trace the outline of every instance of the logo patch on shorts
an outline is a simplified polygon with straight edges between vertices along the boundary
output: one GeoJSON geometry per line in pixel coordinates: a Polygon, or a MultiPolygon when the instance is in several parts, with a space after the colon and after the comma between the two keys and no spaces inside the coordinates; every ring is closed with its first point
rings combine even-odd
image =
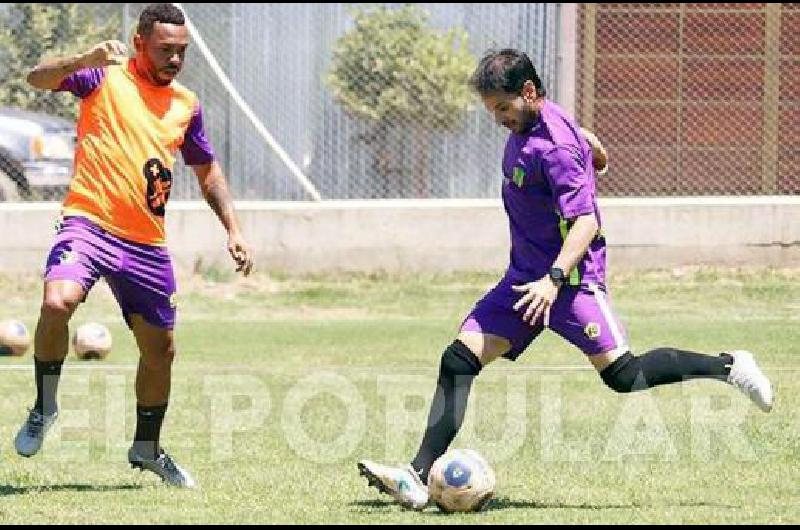
{"type": "Polygon", "coordinates": [[[78,254],[74,251],[66,250],[62,252],[62,253],[59,259],[59,264],[63,265],[67,265],[76,263],[78,259],[78,254]]]}
{"type": "Polygon", "coordinates": [[[172,293],[169,298],[169,303],[171,308],[174,309],[177,307],[177,293],[172,293]]]}
{"type": "Polygon", "coordinates": [[[601,329],[598,323],[590,322],[585,326],[584,332],[587,337],[591,339],[595,339],[599,337],[601,333],[601,329]]]}
{"type": "Polygon", "coordinates": [[[524,183],[525,173],[524,169],[520,167],[514,167],[512,177],[513,182],[520,188],[522,187],[524,183]]]}

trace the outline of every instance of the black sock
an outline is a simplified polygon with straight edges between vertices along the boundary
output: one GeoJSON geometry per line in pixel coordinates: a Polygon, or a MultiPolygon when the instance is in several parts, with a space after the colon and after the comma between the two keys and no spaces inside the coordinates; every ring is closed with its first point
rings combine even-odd
{"type": "Polygon", "coordinates": [[[437,385],[428,420],[428,425],[418,452],[411,465],[420,475],[421,480],[426,484],[431,466],[438,457],[445,453],[461,426],[473,380],[479,373],[482,367],[479,360],[466,345],[457,340],[443,353],[437,385]]]}
{"type": "Polygon", "coordinates": [[[41,414],[51,415],[57,411],[57,389],[60,378],[62,366],[64,361],[40,361],[34,357],[35,369],[35,378],[37,390],[37,395],[34,409],[41,414]]]}
{"type": "Polygon", "coordinates": [[[629,353],[625,353],[601,372],[602,379],[610,387],[619,392],[630,392],[697,378],[706,378],[724,381],[727,379],[733,359],[730,355],[724,353],[717,356],[706,355],[672,348],[657,348],[637,357],[629,353]]]}
{"type": "Polygon", "coordinates": [[[160,449],[159,441],[161,428],[167,407],[167,403],[163,405],[146,407],[137,405],[137,422],[136,431],[134,437],[134,448],[139,455],[153,458],[157,457],[160,449]]]}

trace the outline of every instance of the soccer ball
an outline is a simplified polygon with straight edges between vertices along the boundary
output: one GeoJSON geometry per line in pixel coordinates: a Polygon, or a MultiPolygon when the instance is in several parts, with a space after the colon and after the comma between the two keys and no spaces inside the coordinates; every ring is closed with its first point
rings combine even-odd
{"type": "Polygon", "coordinates": [[[31,338],[27,328],[24,323],[18,320],[7,320],[0,323],[0,355],[22,356],[30,346],[31,338]]]}
{"type": "Polygon", "coordinates": [[[484,458],[474,450],[468,449],[451,450],[436,460],[432,466],[429,475],[428,485],[430,497],[443,512],[472,512],[479,511],[486,507],[494,492],[495,482],[495,476],[493,470],[484,458]]]}
{"type": "Polygon", "coordinates": [[[112,338],[108,329],[103,325],[96,323],[89,323],[79,326],[73,337],[73,345],[76,356],[80,359],[85,360],[101,360],[108,356],[112,345],[112,338]]]}

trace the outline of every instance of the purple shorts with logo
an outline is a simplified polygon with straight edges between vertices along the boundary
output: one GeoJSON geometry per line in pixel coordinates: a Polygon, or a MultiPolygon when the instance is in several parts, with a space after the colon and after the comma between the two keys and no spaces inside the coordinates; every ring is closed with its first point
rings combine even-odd
{"type": "Polygon", "coordinates": [[[79,283],[87,294],[101,277],[105,278],[122,310],[126,323],[131,327],[131,314],[138,314],[151,325],[173,330],[176,318],[176,305],[175,301],[176,285],[171,259],[166,248],[131,242],[111,234],[85,218],[73,216],[63,219],[48,257],[45,272],[45,281],[70,280],[79,283]]]}
{"type": "MultiPolygon", "coordinates": [[[[624,331],[610,306],[604,287],[591,284],[587,286],[562,286],[550,311],[549,328],[577,347],[587,355],[594,355],[618,349],[627,350],[628,346],[624,331]]],[[[544,328],[541,317],[534,326],[522,320],[526,305],[519,312],[512,308],[524,294],[512,290],[511,285],[520,285],[526,282],[507,275],[478,302],[462,323],[461,330],[496,335],[508,339],[513,345],[505,357],[515,361],[544,328]]]]}

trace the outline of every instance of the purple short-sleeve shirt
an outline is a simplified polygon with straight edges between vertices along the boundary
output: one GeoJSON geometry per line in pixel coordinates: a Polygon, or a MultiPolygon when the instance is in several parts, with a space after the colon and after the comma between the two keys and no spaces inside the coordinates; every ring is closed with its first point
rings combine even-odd
{"type": "MultiPolygon", "coordinates": [[[[503,162],[504,179],[502,193],[504,204],[509,220],[511,236],[511,261],[508,272],[520,280],[532,281],[545,276],[559,254],[572,220],[578,216],[592,214],[601,222],[596,199],[595,175],[590,147],[583,138],[577,125],[559,106],[546,100],[537,121],[526,131],[520,134],[512,133],[507,140],[503,162]]],[[[599,234],[592,242],[587,252],[578,263],[571,282],[583,285],[594,284],[605,285],[605,238],[599,234]]]]}

